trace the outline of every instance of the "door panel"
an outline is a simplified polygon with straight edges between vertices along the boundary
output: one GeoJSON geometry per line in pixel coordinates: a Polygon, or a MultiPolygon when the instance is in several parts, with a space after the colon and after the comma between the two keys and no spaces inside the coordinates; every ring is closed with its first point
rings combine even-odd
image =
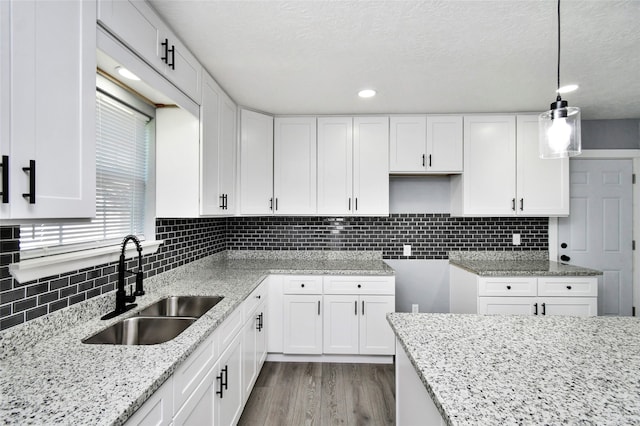
{"type": "Polygon", "coordinates": [[[598,312],[602,315],[631,315],[632,307],[632,186],[632,160],[613,160],[577,159],[571,161],[571,212],[569,217],[559,219],[558,224],[560,249],[558,254],[570,257],[567,263],[601,270],[604,274],[598,280],[598,312]]]}

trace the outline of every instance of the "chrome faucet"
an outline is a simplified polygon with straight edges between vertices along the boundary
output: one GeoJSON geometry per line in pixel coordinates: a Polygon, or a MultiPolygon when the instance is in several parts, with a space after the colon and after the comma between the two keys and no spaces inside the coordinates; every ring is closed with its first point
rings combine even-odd
{"type": "Polygon", "coordinates": [[[136,296],[140,296],[145,294],[143,287],[142,254],[142,248],[138,239],[133,235],[127,235],[122,242],[121,252],[118,267],[118,278],[116,294],[116,306],[115,310],[107,314],[100,319],[104,320],[111,319],[137,306],[135,303],[136,296]],[[138,254],[138,269],[135,273],[136,277],[136,292],[130,291],[131,295],[126,295],[125,286],[125,273],[134,274],[133,271],[126,270],[125,263],[125,250],[126,246],[129,241],[133,241],[136,246],[138,254]]]}

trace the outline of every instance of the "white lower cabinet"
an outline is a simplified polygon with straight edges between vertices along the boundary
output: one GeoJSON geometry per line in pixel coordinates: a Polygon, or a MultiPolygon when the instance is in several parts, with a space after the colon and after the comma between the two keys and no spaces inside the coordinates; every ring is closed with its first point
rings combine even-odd
{"type": "Polygon", "coordinates": [[[163,426],[171,424],[173,411],[173,379],[171,376],[127,421],[126,425],[145,426],[163,426]]]}
{"type": "Polygon", "coordinates": [[[450,313],[457,313],[500,314],[550,316],[557,315],[586,317],[597,315],[597,277],[593,276],[524,277],[481,277],[452,265],[450,269],[450,313]]]}
{"type": "Polygon", "coordinates": [[[284,316],[283,353],[288,354],[321,354],[323,349],[322,340],[322,295],[318,294],[310,295],[306,294],[300,295],[284,294],[284,316]]]}
{"type": "Polygon", "coordinates": [[[244,400],[243,397],[243,388],[241,379],[242,363],[242,335],[237,335],[218,361],[214,367],[215,375],[215,401],[213,405],[215,420],[214,424],[219,425],[231,425],[236,424],[239,419],[242,412],[244,400]]]}

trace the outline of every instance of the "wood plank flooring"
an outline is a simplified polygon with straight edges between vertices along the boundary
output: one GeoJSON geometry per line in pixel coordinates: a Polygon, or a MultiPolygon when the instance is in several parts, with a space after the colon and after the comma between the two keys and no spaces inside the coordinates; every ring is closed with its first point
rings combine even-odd
{"type": "Polygon", "coordinates": [[[290,363],[266,362],[251,394],[239,422],[240,426],[291,426],[314,425],[323,426],[346,425],[395,425],[395,376],[393,364],[348,364],[326,363],[290,363]]]}

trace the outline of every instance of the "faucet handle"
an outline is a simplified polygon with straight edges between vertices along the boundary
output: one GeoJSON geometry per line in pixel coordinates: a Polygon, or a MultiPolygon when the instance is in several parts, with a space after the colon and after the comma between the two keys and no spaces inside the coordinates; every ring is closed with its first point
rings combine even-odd
{"type": "Polygon", "coordinates": [[[144,290],[143,289],[143,272],[139,270],[136,274],[136,282],[135,293],[132,293],[136,296],[141,296],[145,294],[144,290]]]}

